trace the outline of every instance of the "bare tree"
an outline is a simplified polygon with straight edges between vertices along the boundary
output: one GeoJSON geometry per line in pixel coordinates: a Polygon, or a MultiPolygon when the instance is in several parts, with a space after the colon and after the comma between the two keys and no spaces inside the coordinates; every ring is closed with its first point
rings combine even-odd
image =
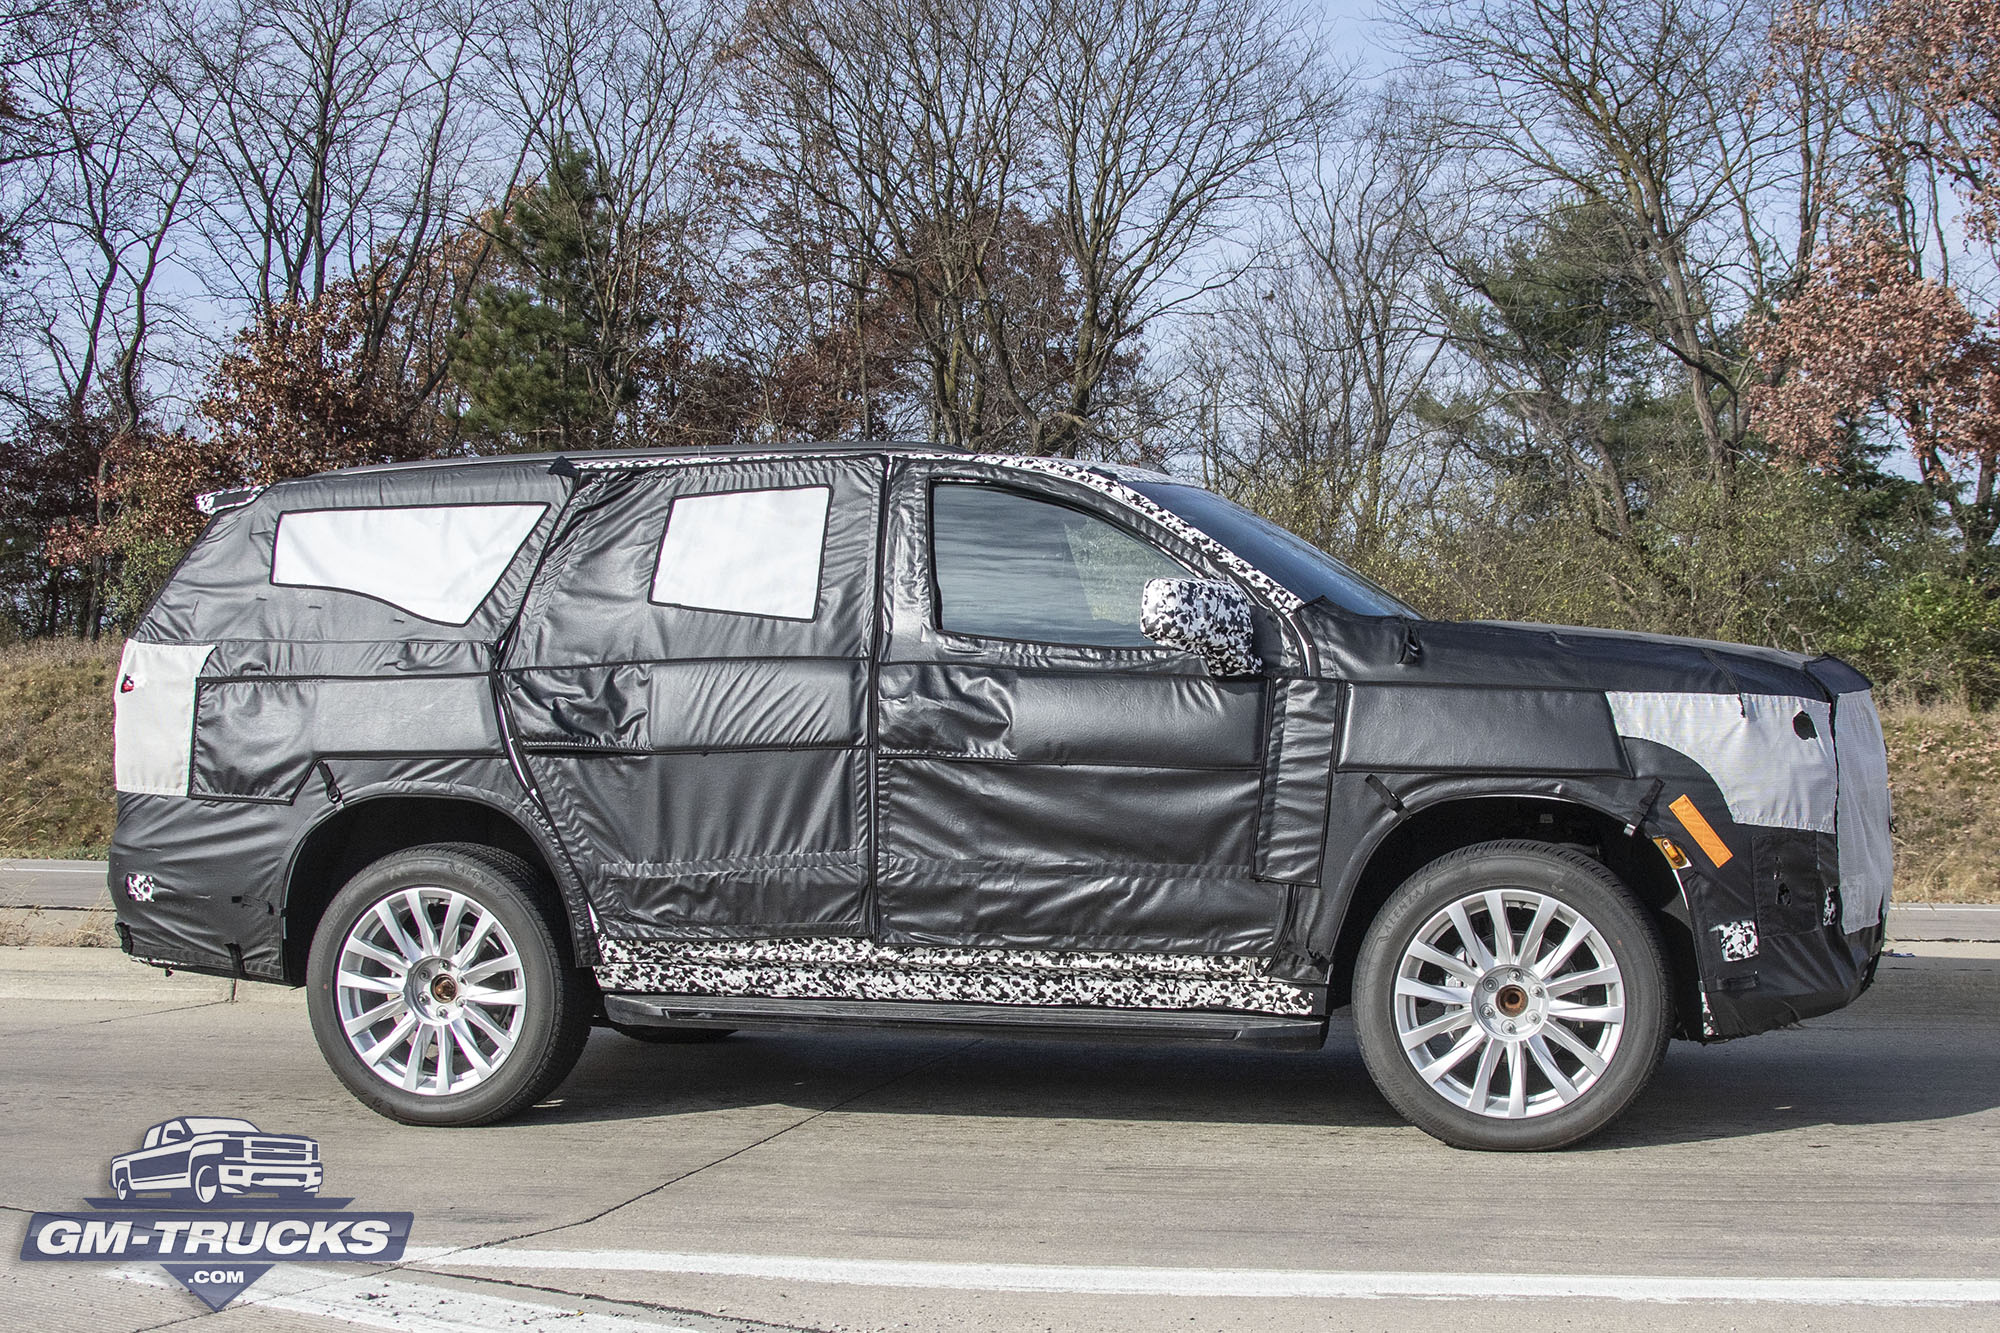
{"type": "Polygon", "coordinates": [[[799,0],[757,9],[742,44],[750,112],[767,159],[842,220],[845,278],[860,288],[884,276],[904,294],[926,364],[930,428],[959,444],[1003,434],[1034,452],[1067,453],[1106,445],[1091,435],[1111,387],[1129,375],[1144,328],[1204,289],[1190,262],[1275,184],[1278,163],[1326,121],[1337,87],[1295,15],[1266,1],[1229,7],[1212,0],[867,0],[859,5],[799,0]]]}
{"type": "Polygon", "coordinates": [[[1437,123],[1446,140],[1487,164],[1483,193],[1500,202],[1495,224],[1504,232],[1563,198],[1601,208],[1618,240],[1611,259],[1651,309],[1646,328],[1681,368],[1714,481],[1725,487],[1749,423],[1740,395],[1751,365],[1734,333],[1745,313],[1768,308],[1772,292],[1795,279],[1808,254],[1830,182],[1827,86],[1810,65],[1777,71],[1785,95],[1775,95],[1766,44],[1769,12],[1710,0],[1452,0],[1404,5],[1397,11],[1413,55],[1458,92],[1437,123]],[[1791,225],[1772,205],[1788,191],[1795,201],[1791,225]]]}

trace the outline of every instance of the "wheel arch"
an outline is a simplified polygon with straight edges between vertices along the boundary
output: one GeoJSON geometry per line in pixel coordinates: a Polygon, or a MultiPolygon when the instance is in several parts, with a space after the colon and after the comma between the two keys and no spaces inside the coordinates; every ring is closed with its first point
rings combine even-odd
{"type": "Polygon", "coordinates": [[[303,986],[313,935],[331,900],[354,874],[386,855],[412,847],[449,842],[476,843],[512,853],[541,871],[552,892],[547,905],[560,912],[565,929],[556,932],[578,965],[596,961],[596,944],[590,911],[566,859],[536,822],[486,795],[455,789],[447,791],[395,790],[349,796],[298,838],[287,864],[281,913],[283,928],[282,951],[285,981],[303,986]]]}
{"type": "Polygon", "coordinates": [[[1655,928],[1671,974],[1668,981],[1679,1013],[1699,1012],[1700,979],[1682,887],[1662,855],[1624,815],[1571,796],[1492,793],[1441,796],[1427,803],[1411,804],[1354,859],[1344,889],[1330,978],[1330,1006],[1349,1003],[1354,970],[1363,938],[1398,886],[1428,863],[1457,850],[1489,841],[1522,839],[1578,849],[1602,864],[1637,897],[1655,928]]]}

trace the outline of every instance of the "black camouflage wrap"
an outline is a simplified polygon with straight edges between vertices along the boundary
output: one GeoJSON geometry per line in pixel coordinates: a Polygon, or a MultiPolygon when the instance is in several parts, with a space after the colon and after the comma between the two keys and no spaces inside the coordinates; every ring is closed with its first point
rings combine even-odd
{"type": "Polygon", "coordinates": [[[1688,940],[1684,1036],[1735,1037],[1838,1008],[1865,985],[1881,942],[1880,917],[1845,930],[1838,832],[1737,820],[1717,776],[1683,749],[1619,732],[1609,700],[1619,692],[1809,704],[1837,730],[1868,684],[1841,663],[1768,650],[1585,630],[1360,616],[1298,595],[1130,484],[1165,479],[1129,469],[869,445],[762,453],[486,460],[359,470],[275,486],[216,517],[134,636],[145,644],[214,646],[195,683],[186,794],[121,794],[110,874],[126,948],[153,962],[281,980],[300,941],[287,916],[316,830],[415,798],[478,806],[517,831],[555,880],[577,956],[611,992],[1311,1015],[1323,1011],[1371,862],[1412,821],[1495,800],[1589,813],[1672,889],[1662,920],[1688,940]],[[1196,577],[1153,582],[1140,611],[1153,647],[1109,648],[977,638],[941,629],[931,554],[931,490],[942,483],[996,486],[1084,511],[1156,546],[1196,577]],[[280,515],[301,510],[486,504],[542,505],[532,531],[465,625],[439,625],[359,593],[272,585],[272,541],[280,515]],[[807,487],[829,495],[811,619],[656,605],[648,594],[675,499],[807,487]],[[1669,873],[1652,839],[1694,844],[1673,809],[1685,797],[1734,855],[1669,873]]]}

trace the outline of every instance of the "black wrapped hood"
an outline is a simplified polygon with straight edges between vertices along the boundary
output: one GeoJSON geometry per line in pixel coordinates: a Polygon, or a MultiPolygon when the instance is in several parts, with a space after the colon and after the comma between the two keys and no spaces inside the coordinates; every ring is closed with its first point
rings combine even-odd
{"type": "Polygon", "coordinates": [[[1835,659],[1738,644],[1636,632],[1496,621],[1445,622],[1354,618],[1317,604],[1300,613],[1318,648],[1323,673],[1345,679],[1420,684],[1627,691],[1657,690],[1787,695],[1821,699],[1867,686],[1866,679],[1835,659]]]}

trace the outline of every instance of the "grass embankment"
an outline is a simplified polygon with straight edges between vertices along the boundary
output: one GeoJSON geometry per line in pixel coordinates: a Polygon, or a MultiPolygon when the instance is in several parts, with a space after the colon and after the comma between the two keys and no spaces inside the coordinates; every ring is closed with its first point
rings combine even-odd
{"type": "MultiPolygon", "coordinates": [[[[48,643],[0,649],[0,856],[103,857],[112,829],[111,694],[118,646],[48,643]]],[[[1954,705],[1888,705],[1883,712],[1897,816],[1897,900],[2000,903],[2000,710],[1977,712],[1954,705]]]]}
{"type": "Polygon", "coordinates": [[[113,678],[120,648],[116,640],[93,644],[58,641],[12,646],[0,651],[0,856],[97,859],[105,856],[115,817],[111,764],[113,678]]]}

